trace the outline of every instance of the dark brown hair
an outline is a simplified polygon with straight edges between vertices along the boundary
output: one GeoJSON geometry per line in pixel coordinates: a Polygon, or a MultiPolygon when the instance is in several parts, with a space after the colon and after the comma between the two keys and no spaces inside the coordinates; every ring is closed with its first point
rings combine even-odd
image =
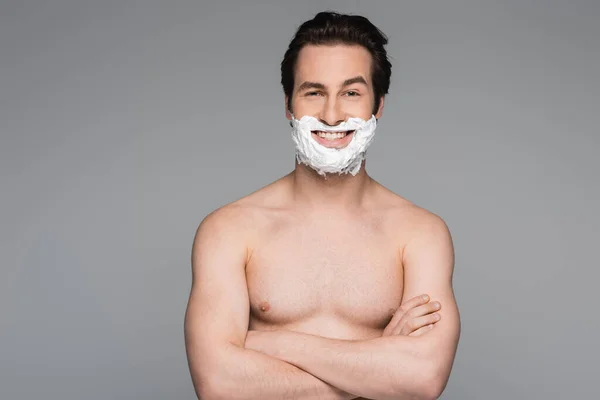
{"type": "Polygon", "coordinates": [[[306,45],[333,45],[337,44],[358,45],[362,46],[368,50],[372,57],[371,79],[373,84],[375,99],[373,115],[377,112],[380,102],[380,98],[388,93],[391,74],[391,65],[384,47],[388,42],[387,36],[366,18],[362,16],[341,14],[329,11],[319,13],[311,20],[306,21],[299,27],[290,43],[281,63],[281,82],[285,95],[289,97],[287,107],[291,112],[291,102],[294,85],[294,74],[299,52],[306,45]]]}

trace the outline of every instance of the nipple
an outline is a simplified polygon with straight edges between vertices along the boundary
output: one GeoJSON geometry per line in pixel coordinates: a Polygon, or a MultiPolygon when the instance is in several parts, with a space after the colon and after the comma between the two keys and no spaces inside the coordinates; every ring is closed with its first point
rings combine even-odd
{"type": "Polygon", "coordinates": [[[270,307],[269,303],[265,301],[261,302],[263,303],[260,303],[259,307],[261,311],[265,312],[269,311],[270,307]]]}

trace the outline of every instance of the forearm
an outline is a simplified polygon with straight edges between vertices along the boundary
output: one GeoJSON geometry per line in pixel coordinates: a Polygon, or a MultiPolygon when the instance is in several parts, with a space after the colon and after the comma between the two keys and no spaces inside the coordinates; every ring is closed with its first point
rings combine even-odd
{"type": "Polygon", "coordinates": [[[296,400],[305,399],[352,399],[358,397],[344,392],[334,387],[293,365],[253,350],[231,346],[224,357],[224,361],[220,362],[221,368],[215,368],[209,380],[210,389],[203,398],[207,400],[218,399],[265,399],[292,399],[296,400]]]}
{"type": "Polygon", "coordinates": [[[417,338],[402,336],[391,336],[359,341],[337,340],[289,331],[270,332],[264,343],[269,343],[266,353],[294,365],[343,391],[372,399],[412,399],[427,398],[428,389],[424,386],[428,381],[431,370],[424,350],[417,338]]]}

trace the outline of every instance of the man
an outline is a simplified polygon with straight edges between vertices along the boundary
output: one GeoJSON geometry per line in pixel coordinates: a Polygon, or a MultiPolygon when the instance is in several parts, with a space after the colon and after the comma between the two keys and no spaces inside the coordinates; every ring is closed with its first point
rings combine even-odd
{"type": "Polygon", "coordinates": [[[199,224],[192,250],[192,287],[185,319],[186,350],[195,391],[200,399],[435,399],[444,391],[452,366],[460,334],[459,314],[452,289],[454,256],[451,235],[442,219],[384,188],[366,173],[364,158],[388,91],[391,69],[384,46],[388,39],[364,17],[321,12],[298,28],[281,65],[286,111],[296,148],[296,163],[294,171],[246,197],[213,211],[199,224]]]}

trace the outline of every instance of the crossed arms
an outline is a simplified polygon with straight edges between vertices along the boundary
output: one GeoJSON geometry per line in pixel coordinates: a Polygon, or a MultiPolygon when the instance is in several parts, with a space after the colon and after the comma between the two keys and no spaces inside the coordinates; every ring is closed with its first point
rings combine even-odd
{"type": "Polygon", "coordinates": [[[440,396],[448,381],[460,335],[459,315],[452,289],[452,278],[454,259],[452,242],[446,226],[438,217],[431,217],[420,232],[405,246],[403,254],[404,276],[404,291],[402,305],[380,338],[366,340],[337,340],[290,331],[248,332],[249,304],[244,267],[249,258],[240,226],[248,226],[240,209],[227,206],[206,217],[197,230],[192,253],[192,288],[185,319],[185,336],[188,361],[194,387],[200,399],[349,399],[360,397],[375,399],[434,399],[440,396]],[[420,328],[418,335],[399,334],[399,324],[410,321],[407,304],[424,292],[443,306],[437,312],[441,317],[433,329],[420,328]]]}

